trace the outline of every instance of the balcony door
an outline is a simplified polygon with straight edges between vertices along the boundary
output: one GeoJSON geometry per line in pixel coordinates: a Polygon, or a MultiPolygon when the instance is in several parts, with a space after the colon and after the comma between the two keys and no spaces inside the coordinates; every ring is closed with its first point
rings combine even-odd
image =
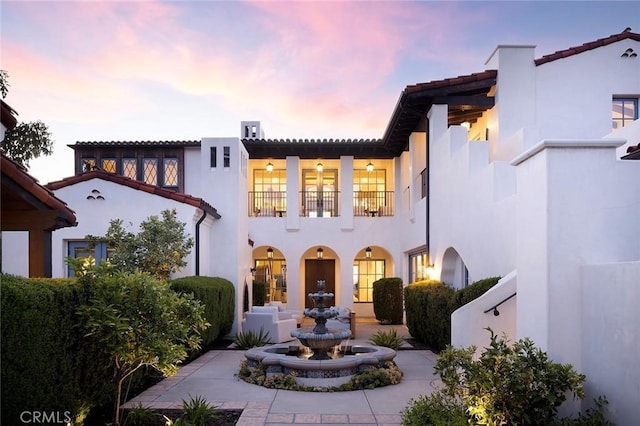
{"type": "Polygon", "coordinates": [[[315,217],[329,217],[338,215],[338,170],[326,170],[320,171],[309,169],[303,171],[303,190],[302,201],[305,212],[304,216],[315,217]]]}

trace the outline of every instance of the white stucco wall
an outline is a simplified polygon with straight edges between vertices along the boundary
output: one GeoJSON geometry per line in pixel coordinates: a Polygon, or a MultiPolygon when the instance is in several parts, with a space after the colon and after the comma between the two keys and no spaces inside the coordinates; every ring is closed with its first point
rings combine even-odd
{"type": "Polygon", "coordinates": [[[27,277],[29,276],[29,235],[28,231],[2,231],[2,272],[4,273],[27,277]]]}
{"type": "MultiPolygon", "coordinates": [[[[137,190],[112,182],[96,178],[65,187],[54,191],[55,195],[66,202],[76,213],[78,226],[61,229],[53,233],[52,242],[52,277],[67,277],[67,268],[64,260],[68,255],[68,241],[79,240],[84,240],[86,235],[105,235],[111,219],[122,219],[126,229],[134,233],[138,233],[140,223],[152,215],[160,215],[163,210],[170,209],[176,209],[178,219],[186,224],[186,232],[193,238],[195,234],[195,224],[200,215],[195,207],[142,191],[137,190]],[[95,199],[87,199],[90,195],[95,199]],[[97,199],[98,195],[105,199],[97,199]]],[[[195,274],[194,255],[195,247],[186,260],[188,265],[174,276],[186,276],[195,274]]]]}

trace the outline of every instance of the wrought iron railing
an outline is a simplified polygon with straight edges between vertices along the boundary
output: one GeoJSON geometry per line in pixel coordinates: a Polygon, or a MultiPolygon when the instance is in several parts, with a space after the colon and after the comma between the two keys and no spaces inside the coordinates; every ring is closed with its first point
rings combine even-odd
{"type": "Polygon", "coordinates": [[[394,216],[394,191],[354,191],[353,202],[354,216],[394,216]]]}
{"type": "Polygon", "coordinates": [[[286,215],[286,210],[287,202],[286,191],[267,191],[261,192],[253,191],[249,191],[248,198],[248,212],[249,216],[258,217],[273,217],[286,215]]]}
{"type": "Polygon", "coordinates": [[[301,203],[300,216],[311,217],[332,217],[339,216],[339,205],[340,191],[300,191],[300,197],[301,203]]]}

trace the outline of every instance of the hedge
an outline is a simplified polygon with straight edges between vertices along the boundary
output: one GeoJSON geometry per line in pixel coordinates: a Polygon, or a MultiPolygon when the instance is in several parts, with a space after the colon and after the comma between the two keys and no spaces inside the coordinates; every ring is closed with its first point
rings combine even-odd
{"type": "Polygon", "coordinates": [[[373,307],[375,316],[378,321],[385,324],[402,324],[403,316],[403,287],[401,278],[394,277],[392,278],[383,278],[378,280],[373,283],[373,307]]]}
{"type": "Polygon", "coordinates": [[[410,284],[404,289],[407,328],[413,337],[437,350],[443,350],[451,342],[451,315],[455,310],[479,297],[498,282],[501,277],[491,277],[477,281],[462,289],[455,291],[450,287],[436,280],[422,281],[410,284]]]}
{"type": "Polygon", "coordinates": [[[201,333],[202,340],[201,345],[202,350],[209,348],[217,340],[230,332],[234,321],[235,305],[235,290],[233,284],[229,281],[223,278],[215,277],[193,276],[172,280],[170,283],[171,288],[176,291],[182,293],[191,293],[205,305],[205,319],[211,324],[205,331],[201,333]]]}
{"type": "Polygon", "coordinates": [[[56,412],[63,418],[68,415],[73,419],[82,419],[92,407],[107,400],[111,393],[110,389],[112,372],[109,358],[104,356],[97,347],[91,345],[83,336],[83,330],[77,326],[76,310],[85,300],[84,292],[75,279],[28,279],[2,274],[0,286],[1,337],[1,384],[2,424],[21,424],[20,413],[25,411],[56,412]]]}
{"type": "Polygon", "coordinates": [[[267,291],[268,285],[266,282],[258,281],[253,281],[252,288],[253,295],[252,300],[252,306],[262,306],[266,303],[267,299],[267,291]]]}

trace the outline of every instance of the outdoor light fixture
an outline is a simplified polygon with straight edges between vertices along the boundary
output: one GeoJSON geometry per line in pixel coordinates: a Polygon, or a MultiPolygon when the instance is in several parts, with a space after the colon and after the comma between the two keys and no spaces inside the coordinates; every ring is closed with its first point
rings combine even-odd
{"type": "Polygon", "coordinates": [[[323,259],[323,250],[322,248],[318,248],[316,252],[317,258],[318,259],[320,260],[323,259]]]}
{"type": "Polygon", "coordinates": [[[367,259],[371,259],[372,253],[372,249],[369,247],[368,246],[365,250],[365,255],[367,259]]]}
{"type": "Polygon", "coordinates": [[[425,269],[426,269],[425,271],[429,276],[430,277],[432,273],[433,275],[434,269],[434,265],[432,264],[428,264],[425,269]]]}
{"type": "Polygon", "coordinates": [[[266,166],[266,170],[267,172],[271,172],[273,171],[273,167],[274,167],[272,163],[270,162],[269,163],[268,162],[266,166]]]}
{"type": "Polygon", "coordinates": [[[367,172],[372,172],[374,169],[374,165],[370,162],[369,162],[366,167],[367,172]]]}
{"type": "Polygon", "coordinates": [[[273,259],[273,250],[270,246],[267,250],[267,258],[269,259],[273,259]]]}
{"type": "Polygon", "coordinates": [[[494,308],[493,311],[493,315],[495,316],[499,316],[500,314],[500,313],[497,308],[494,308]]]}
{"type": "Polygon", "coordinates": [[[323,170],[323,164],[320,162],[318,162],[316,166],[316,168],[318,172],[322,172],[323,170]]]}

